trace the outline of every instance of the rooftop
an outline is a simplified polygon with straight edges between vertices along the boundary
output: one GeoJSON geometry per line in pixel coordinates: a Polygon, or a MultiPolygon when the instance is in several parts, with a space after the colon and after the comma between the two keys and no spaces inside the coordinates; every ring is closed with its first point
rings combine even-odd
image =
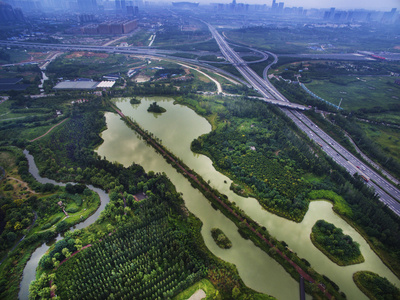
{"type": "Polygon", "coordinates": [[[100,82],[90,81],[63,81],[54,86],[54,89],[95,89],[99,83],[100,82]]]}

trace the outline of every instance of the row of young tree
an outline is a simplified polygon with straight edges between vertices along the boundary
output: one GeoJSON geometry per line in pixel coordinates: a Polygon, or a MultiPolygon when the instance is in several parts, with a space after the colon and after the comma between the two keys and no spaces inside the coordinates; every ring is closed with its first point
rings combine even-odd
{"type": "Polygon", "coordinates": [[[166,218],[159,214],[158,219],[151,222],[145,220],[140,224],[129,224],[121,228],[115,233],[90,247],[60,267],[56,274],[55,283],[59,291],[58,295],[63,299],[162,299],[178,294],[177,292],[187,287],[204,276],[201,266],[197,262],[196,258],[192,258],[180,242],[179,237],[170,229],[166,218]]]}

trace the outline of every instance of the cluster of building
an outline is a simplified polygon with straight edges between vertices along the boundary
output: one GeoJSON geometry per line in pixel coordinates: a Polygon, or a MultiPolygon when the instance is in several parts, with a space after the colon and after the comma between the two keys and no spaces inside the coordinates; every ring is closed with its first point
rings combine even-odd
{"type": "Polygon", "coordinates": [[[333,7],[324,13],[323,19],[327,21],[339,22],[352,21],[368,21],[377,20],[383,23],[394,23],[398,17],[396,14],[397,9],[393,8],[390,12],[385,12],[379,16],[375,13],[375,17],[373,12],[361,10],[357,11],[349,11],[337,10],[333,7]]]}
{"type": "Polygon", "coordinates": [[[1,0],[4,2],[15,7],[20,8],[25,11],[43,11],[49,9],[60,9],[73,11],[86,12],[98,12],[109,11],[113,10],[123,14],[128,13],[129,10],[133,11],[137,10],[139,6],[144,6],[144,0],[1,0]]]}
{"type": "MultiPolygon", "coordinates": [[[[365,10],[366,9],[346,10],[338,10],[333,7],[328,10],[324,9],[305,9],[302,7],[285,7],[285,2],[277,2],[277,0],[272,0],[271,6],[264,4],[263,5],[257,4],[252,5],[243,3],[237,3],[236,0],[232,0],[232,3],[210,3],[216,12],[243,13],[250,13],[256,11],[261,11],[274,16],[290,16],[309,17],[321,19],[330,22],[369,22],[373,21],[388,24],[400,23],[400,19],[399,14],[396,8],[394,8],[390,11],[386,12],[365,10]]],[[[192,3],[192,5],[187,2],[173,2],[174,7],[189,8],[197,7],[198,3],[192,3]]]]}
{"type": "Polygon", "coordinates": [[[112,21],[106,22],[99,24],[90,24],[81,28],[83,34],[124,34],[129,33],[136,29],[137,27],[137,20],[123,20],[119,21],[112,21]]]}

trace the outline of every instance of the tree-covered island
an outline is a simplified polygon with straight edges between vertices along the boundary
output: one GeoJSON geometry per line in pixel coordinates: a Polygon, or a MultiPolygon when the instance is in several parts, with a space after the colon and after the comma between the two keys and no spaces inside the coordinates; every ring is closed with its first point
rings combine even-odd
{"type": "Polygon", "coordinates": [[[157,102],[152,102],[154,103],[150,104],[149,108],[147,110],[148,112],[157,113],[162,113],[166,112],[166,109],[158,105],[157,102]]]}
{"type": "Polygon", "coordinates": [[[134,97],[130,99],[130,103],[133,104],[140,104],[141,102],[141,100],[136,98],[137,97],[134,97]]]}
{"type": "Polygon", "coordinates": [[[364,262],[364,258],[361,253],[359,248],[359,244],[353,241],[351,237],[343,234],[342,229],[335,227],[335,225],[327,222],[323,220],[318,220],[312,229],[310,237],[314,245],[321,251],[329,258],[338,265],[342,266],[360,263],[364,262]]]}
{"type": "Polygon", "coordinates": [[[387,299],[400,300],[400,290],[396,286],[391,283],[385,278],[382,277],[375,273],[368,271],[360,271],[353,274],[353,279],[356,284],[360,289],[368,298],[374,300],[383,299],[387,299]]]}
{"type": "Polygon", "coordinates": [[[217,228],[212,228],[211,230],[211,234],[214,240],[219,247],[223,249],[228,249],[232,247],[232,244],[228,237],[227,237],[221,229],[217,228]]]}

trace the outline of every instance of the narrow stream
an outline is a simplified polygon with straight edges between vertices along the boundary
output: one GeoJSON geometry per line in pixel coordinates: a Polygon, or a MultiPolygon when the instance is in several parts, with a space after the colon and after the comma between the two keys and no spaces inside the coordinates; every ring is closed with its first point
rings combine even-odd
{"type": "MultiPolygon", "coordinates": [[[[26,265],[23,272],[23,276],[22,280],[20,284],[19,299],[24,300],[29,299],[29,286],[32,281],[36,279],[36,269],[40,260],[40,259],[54,242],[54,241],[48,244],[43,243],[40,247],[35,250],[26,265]]],[[[108,194],[104,191],[91,185],[87,185],[88,188],[99,195],[101,203],[98,209],[89,217],[84,221],[75,225],[71,230],[71,231],[84,228],[90,225],[95,222],[110,200],[108,194]]],[[[65,186],[67,184],[57,182],[53,180],[41,177],[39,173],[38,169],[34,161],[34,157],[26,150],[24,150],[24,154],[28,160],[29,167],[29,171],[35,178],[39,182],[43,184],[47,183],[51,183],[55,185],[61,186],[65,186]]],[[[58,235],[55,240],[57,241],[63,238],[61,235],[58,235]]]]}

